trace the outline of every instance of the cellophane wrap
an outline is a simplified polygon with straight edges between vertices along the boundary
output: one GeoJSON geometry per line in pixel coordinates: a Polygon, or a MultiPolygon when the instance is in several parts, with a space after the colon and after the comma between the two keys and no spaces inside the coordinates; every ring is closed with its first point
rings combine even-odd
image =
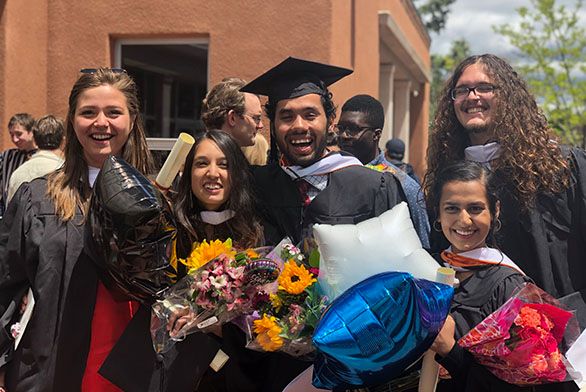
{"type": "MultiPolygon", "coordinates": [[[[155,352],[167,352],[175,342],[182,340],[189,334],[197,332],[210,332],[237,317],[252,310],[253,302],[257,294],[266,285],[274,281],[278,275],[278,264],[270,258],[270,248],[260,248],[238,252],[231,249],[231,240],[226,242],[214,241],[209,245],[217,244],[216,248],[224,246],[226,251],[196,269],[190,269],[187,274],[168,290],[164,294],[152,307],[151,320],[151,334],[155,352]],[[174,324],[180,317],[185,324],[178,331],[172,334],[170,332],[174,324]]],[[[202,245],[194,248],[194,254],[198,252],[202,245]]]]}
{"type": "Polygon", "coordinates": [[[254,350],[271,352],[278,351],[292,356],[310,358],[315,350],[311,341],[313,331],[320,317],[327,305],[327,298],[323,296],[317,282],[318,269],[312,266],[318,264],[319,258],[310,264],[310,259],[320,257],[314,253],[315,248],[309,245],[311,241],[303,240],[299,247],[293,245],[290,240],[285,239],[275,247],[274,251],[283,261],[276,284],[268,287],[264,292],[260,292],[254,302],[254,311],[246,317],[243,328],[249,337],[247,347],[254,350]],[[300,248],[304,249],[303,253],[300,248]]]}
{"type": "Polygon", "coordinates": [[[484,366],[499,378],[509,383],[524,386],[566,381],[571,379],[572,370],[564,355],[580,333],[578,323],[573,312],[567,309],[557,300],[533,284],[527,283],[496,311],[491,314],[459,340],[458,344],[472,353],[476,361],[484,366]]]}

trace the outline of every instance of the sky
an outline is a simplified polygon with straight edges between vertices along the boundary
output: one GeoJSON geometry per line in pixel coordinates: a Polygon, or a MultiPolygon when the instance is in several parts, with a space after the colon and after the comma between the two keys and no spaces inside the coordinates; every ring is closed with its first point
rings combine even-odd
{"type": "MultiPolygon", "coordinates": [[[[505,24],[517,24],[520,19],[515,9],[524,6],[531,8],[531,0],[456,0],[451,6],[445,29],[439,34],[431,34],[432,43],[430,52],[444,54],[448,52],[452,41],[458,39],[465,38],[470,45],[472,54],[492,53],[510,59],[514,58],[516,50],[508,42],[504,36],[494,33],[491,26],[505,24]]],[[[568,10],[573,10],[577,0],[556,0],[556,5],[564,5],[568,10]]],[[[580,11],[582,26],[586,26],[586,7],[584,4],[580,11]]]]}

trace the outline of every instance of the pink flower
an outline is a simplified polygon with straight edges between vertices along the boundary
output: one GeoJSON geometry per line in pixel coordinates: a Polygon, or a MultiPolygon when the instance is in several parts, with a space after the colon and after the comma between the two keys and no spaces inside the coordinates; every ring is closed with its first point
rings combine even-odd
{"type": "Polygon", "coordinates": [[[242,280],[244,273],[245,268],[244,266],[240,266],[242,267],[230,268],[226,269],[226,272],[232,279],[237,280],[242,280]]]}
{"type": "Polygon", "coordinates": [[[227,279],[225,275],[220,275],[222,276],[210,277],[209,280],[210,282],[213,287],[217,289],[221,289],[225,287],[228,283],[227,279]]]}
{"type": "Polygon", "coordinates": [[[224,274],[224,265],[221,263],[216,263],[213,267],[212,274],[216,276],[219,276],[224,274]]]}

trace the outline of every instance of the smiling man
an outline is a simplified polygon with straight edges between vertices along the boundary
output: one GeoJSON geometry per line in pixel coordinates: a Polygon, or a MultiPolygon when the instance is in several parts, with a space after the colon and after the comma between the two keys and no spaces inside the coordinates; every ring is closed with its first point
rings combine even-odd
{"type": "MultiPolygon", "coordinates": [[[[425,181],[426,199],[431,200],[433,183],[440,171],[452,162],[464,159],[480,162],[495,172],[500,182],[501,215],[502,229],[495,234],[498,247],[514,261],[540,287],[575,309],[582,327],[586,327],[586,269],[584,265],[584,251],[586,247],[586,154],[584,150],[560,145],[544,114],[539,108],[526,83],[507,62],[494,55],[487,54],[468,58],[456,67],[454,74],[448,81],[438,104],[428,151],[428,170],[425,181]]],[[[442,250],[441,234],[436,233],[435,250],[442,250]]]]}
{"type": "MultiPolygon", "coordinates": [[[[296,243],[309,234],[311,227],[314,223],[338,224],[354,224],[381,214],[404,199],[396,180],[388,173],[381,173],[365,168],[357,158],[337,152],[329,152],[326,148],[326,133],[334,127],[335,107],[327,86],[350,74],[351,70],[290,57],[245,86],[242,91],[269,96],[265,110],[271,122],[271,137],[273,158],[278,155],[278,159],[265,166],[253,168],[259,202],[267,244],[275,244],[287,235],[296,243]]],[[[260,390],[279,391],[311,363],[276,354],[268,357],[260,390]]]]}
{"type": "Polygon", "coordinates": [[[245,86],[242,90],[268,96],[266,111],[271,123],[271,138],[277,148],[272,148],[272,154],[280,153],[278,161],[254,170],[258,194],[261,202],[266,236],[269,243],[275,243],[287,235],[296,243],[306,236],[314,223],[341,224],[353,224],[378,215],[405,199],[394,177],[387,173],[379,173],[363,167],[361,162],[352,156],[337,152],[331,152],[326,149],[326,134],[334,128],[335,106],[327,86],[350,74],[351,70],[290,57],[245,86]]]}

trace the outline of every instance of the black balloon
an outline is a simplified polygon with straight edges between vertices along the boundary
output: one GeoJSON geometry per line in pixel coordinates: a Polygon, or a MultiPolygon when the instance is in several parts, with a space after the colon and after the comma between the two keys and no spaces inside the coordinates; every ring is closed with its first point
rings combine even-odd
{"type": "Polygon", "coordinates": [[[89,230],[85,231],[92,237],[86,239],[86,251],[103,272],[107,283],[113,283],[123,293],[142,302],[150,303],[172,284],[175,276],[175,269],[169,264],[170,247],[176,231],[171,209],[164,195],[143,175],[122,159],[112,156],[107,159],[94,184],[88,217],[89,230]]]}

